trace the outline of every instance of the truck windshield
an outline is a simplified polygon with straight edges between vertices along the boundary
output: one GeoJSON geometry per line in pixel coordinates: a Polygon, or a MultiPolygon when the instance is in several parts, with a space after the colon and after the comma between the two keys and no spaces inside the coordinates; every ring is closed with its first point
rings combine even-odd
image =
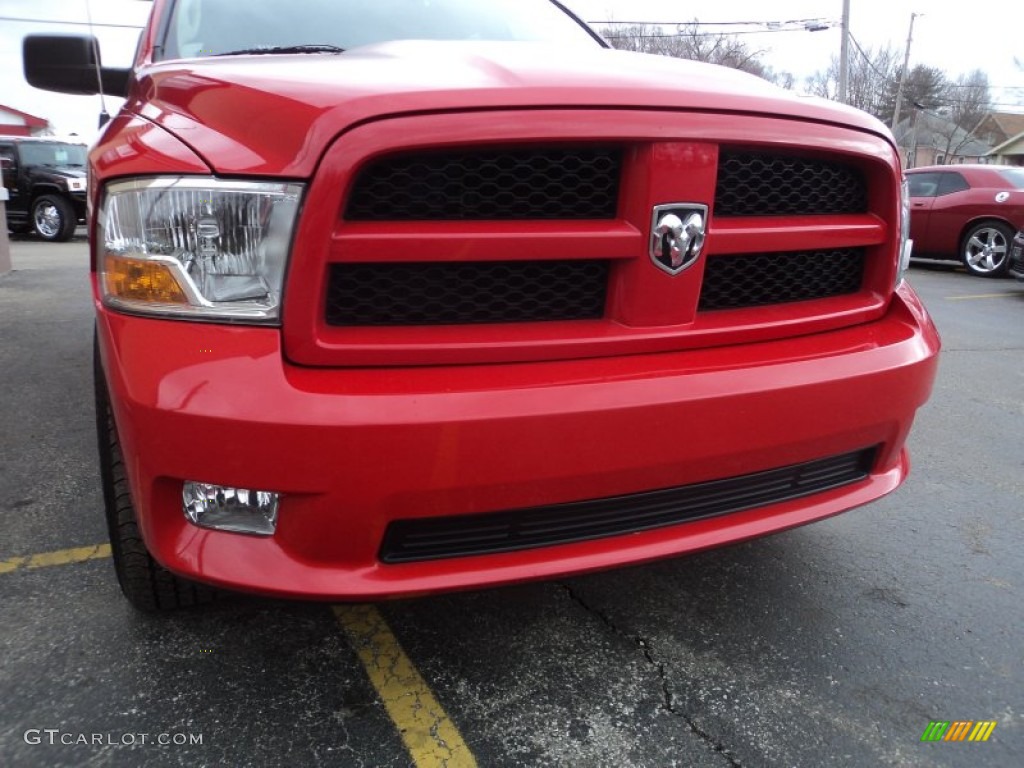
{"type": "Polygon", "coordinates": [[[25,165],[35,165],[57,167],[85,167],[87,151],[85,145],[70,144],[54,142],[45,143],[25,143],[20,146],[21,161],[25,165]]]}
{"type": "Polygon", "coordinates": [[[250,0],[177,0],[172,7],[160,58],[204,57],[240,53],[315,53],[404,39],[552,42],[561,45],[602,45],[590,31],[550,0],[330,0],[291,0],[287,3],[255,3],[250,0]]]}

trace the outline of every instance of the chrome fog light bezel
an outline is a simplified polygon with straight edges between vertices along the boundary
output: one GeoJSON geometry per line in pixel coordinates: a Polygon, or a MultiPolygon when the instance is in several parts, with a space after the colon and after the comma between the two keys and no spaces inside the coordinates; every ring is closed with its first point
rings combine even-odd
{"type": "Polygon", "coordinates": [[[270,536],[275,533],[278,517],[280,493],[193,481],[184,481],[182,489],[182,509],[185,517],[191,524],[207,529],[259,536],[270,536]]]}

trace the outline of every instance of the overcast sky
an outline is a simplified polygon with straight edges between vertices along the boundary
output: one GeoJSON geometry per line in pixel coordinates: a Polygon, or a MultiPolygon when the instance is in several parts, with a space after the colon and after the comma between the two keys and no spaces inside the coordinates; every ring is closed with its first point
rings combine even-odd
{"type": "MultiPolygon", "coordinates": [[[[62,134],[76,133],[90,141],[96,136],[100,102],[99,97],[72,96],[42,91],[28,86],[22,75],[21,52],[22,39],[26,34],[51,33],[88,34],[88,27],[53,23],[57,21],[86,23],[88,19],[86,0],[0,0],[0,73],[0,104],[50,120],[55,130],[62,134]],[[14,18],[40,20],[27,22],[13,21],[14,18]]],[[[141,0],[91,0],[92,21],[97,22],[96,35],[100,41],[103,63],[110,66],[129,66],[140,31],[136,29],[98,25],[107,24],[143,26],[152,4],[141,0]]],[[[108,109],[113,113],[122,100],[108,99],[108,109]]]]}
{"type": "MultiPolygon", "coordinates": [[[[952,77],[978,67],[988,73],[996,101],[1006,110],[1024,111],[1024,1],[1008,0],[851,0],[851,33],[864,47],[890,44],[902,52],[912,11],[925,14],[916,20],[910,61],[939,67],[952,77]]],[[[75,132],[91,140],[95,135],[100,98],[58,95],[33,89],[25,83],[21,74],[21,40],[25,34],[44,32],[87,33],[87,28],[54,22],[87,22],[87,0],[0,0],[0,103],[50,120],[59,133],[75,132]]],[[[720,0],[714,3],[686,2],[682,0],[566,0],[569,6],[587,20],[674,22],[782,22],[815,18],[839,24],[843,0],[720,0]]],[[[792,72],[801,84],[805,77],[827,65],[831,56],[839,51],[840,33],[838,27],[823,31],[768,32],[741,37],[754,49],[764,52],[763,61],[775,69],[792,72]]],[[[105,64],[125,67],[131,60],[139,30],[99,24],[143,25],[151,4],[142,0],[92,0],[91,8],[105,64]]],[[[753,25],[718,28],[745,32],[761,28],[753,25]]],[[[111,98],[108,105],[112,113],[120,101],[111,98]]]]}
{"type": "MultiPolygon", "coordinates": [[[[994,93],[997,102],[1017,105],[1024,111],[1024,1],[1012,0],[851,0],[850,31],[863,48],[890,45],[903,53],[912,13],[924,14],[915,20],[910,66],[921,63],[942,68],[951,78],[979,67],[988,74],[991,85],[1005,87],[994,93]]],[[[806,76],[826,67],[831,56],[839,52],[843,0],[718,0],[712,3],[687,2],[679,0],[567,0],[567,5],[586,20],[686,22],[697,18],[701,23],[742,21],[773,22],[819,18],[835,23],[835,27],[827,31],[809,32],[804,31],[745,34],[755,26],[708,27],[708,31],[743,30],[742,40],[756,50],[764,51],[763,60],[775,69],[792,72],[801,83],[806,76]]]]}

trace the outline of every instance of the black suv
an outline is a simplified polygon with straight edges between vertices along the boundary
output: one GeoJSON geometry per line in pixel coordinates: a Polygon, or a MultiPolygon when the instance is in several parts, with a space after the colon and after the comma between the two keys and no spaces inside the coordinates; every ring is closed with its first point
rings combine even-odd
{"type": "Polygon", "coordinates": [[[72,237],[79,222],[84,222],[86,213],[86,146],[48,138],[0,136],[0,167],[3,185],[9,192],[7,207],[7,226],[14,232],[34,231],[37,236],[47,241],[65,241],[72,237]]]}

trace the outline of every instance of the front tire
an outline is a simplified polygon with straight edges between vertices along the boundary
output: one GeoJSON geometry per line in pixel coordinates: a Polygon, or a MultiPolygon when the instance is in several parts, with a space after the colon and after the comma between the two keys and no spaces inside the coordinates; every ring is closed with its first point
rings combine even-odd
{"type": "Polygon", "coordinates": [[[33,229],[37,236],[45,241],[56,242],[68,241],[74,234],[77,224],[77,220],[73,206],[64,198],[54,195],[44,195],[39,197],[33,202],[31,219],[33,229]]]}
{"type": "Polygon", "coordinates": [[[94,345],[94,365],[97,429],[101,473],[106,515],[115,571],[122,591],[130,603],[137,609],[149,612],[174,609],[211,602],[218,596],[216,589],[177,577],[157,563],[150,554],[141,536],[125,473],[124,463],[105,381],[99,359],[98,345],[94,345]]]}
{"type": "Polygon", "coordinates": [[[967,270],[974,275],[984,277],[1001,277],[1006,274],[1009,262],[1009,248],[1015,233],[1009,226],[1000,222],[990,221],[975,225],[966,232],[962,241],[960,251],[962,260],[967,270]]]}

